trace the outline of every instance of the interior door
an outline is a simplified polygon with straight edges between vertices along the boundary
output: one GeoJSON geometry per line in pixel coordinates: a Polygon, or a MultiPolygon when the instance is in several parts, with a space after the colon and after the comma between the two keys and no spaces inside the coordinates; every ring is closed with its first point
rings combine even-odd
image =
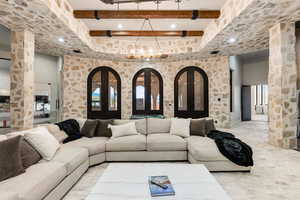
{"type": "Polygon", "coordinates": [[[242,117],[241,115],[242,121],[250,121],[251,119],[251,86],[242,86],[242,113],[241,111],[242,117]]]}

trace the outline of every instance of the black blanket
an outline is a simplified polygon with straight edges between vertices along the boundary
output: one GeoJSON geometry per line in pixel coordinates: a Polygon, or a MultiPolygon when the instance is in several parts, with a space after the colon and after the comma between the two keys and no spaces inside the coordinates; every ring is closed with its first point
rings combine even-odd
{"type": "Polygon", "coordinates": [[[62,130],[69,136],[62,142],[65,143],[76,140],[82,137],[81,133],[80,132],[80,127],[78,122],[74,119],[70,119],[66,120],[55,124],[61,129],[59,130],[62,130]]]}
{"type": "Polygon", "coordinates": [[[247,167],[249,166],[253,166],[253,157],[252,159],[253,152],[250,146],[238,139],[233,135],[230,133],[223,132],[216,130],[212,130],[207,136],[215,141],[216,144],[220,152],[227,158],[234,163],[238,165],[247,167]]]}

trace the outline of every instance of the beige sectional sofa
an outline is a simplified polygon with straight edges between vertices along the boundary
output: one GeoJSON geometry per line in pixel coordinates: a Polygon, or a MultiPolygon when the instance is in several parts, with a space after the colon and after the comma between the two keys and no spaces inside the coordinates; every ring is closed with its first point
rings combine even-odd
{"type": "MultiPolygon", "coordinates": [[[[97,137],[90,138],[84,137],[80,139],[66,144],[62,144],[51,161],[42,161],[28,168],[24,174],[0,182],[0,188],[1,200],[38,200],[42,199],[49,200],[56,200],[61,199],[87,170],[91,166],[99,164],[108,161],[188,161],[191,163],[200,163],[205,164],[210,171],[249,171],[250,167],[243,167],[236,165],[223,156],[218,150],[213,140],[206,137],[192,136],[184,138],[166,133],[160,133],[160,125],[153,126],[145,120],[144,122],[140,121],[137,129],[144,130],[140,135],[126,136],[117,138],[97,137]],[[159,131],[158,134],[152,131],[159,131]]],[[[59,130],[53,125],[47,125],[48,129],[54,135],[60,135],[53,132],[59,130]]],[[[85,119],[78,119],[81,129],[84,123],[85,119]]]]}

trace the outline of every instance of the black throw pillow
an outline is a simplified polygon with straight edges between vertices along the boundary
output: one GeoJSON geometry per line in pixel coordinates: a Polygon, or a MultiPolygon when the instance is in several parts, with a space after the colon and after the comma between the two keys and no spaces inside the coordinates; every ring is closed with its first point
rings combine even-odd
{"type": "Polygon", "coordinates": [[[21,156],[21,143],[23,139],[22,136],[17,136],[1,141],[0,144],[0,181],[6,180],[6,179],[17,176],[25,171],[23,167],[21,156]]]}
{"type": "Polygon", "coordinates": [[[109,123],[110,124],[113,124],[113,120],[98,120],[98,124],[97,129],[95,133],[95,137],[110,137],[112,136],[111,129],[108,128],[109,123]]]}
{"type": "Polygon", "coordinates": [[[98,124],[98,120],[86,120],[81,130],[81,135],[82,135],[89,138],[94,137],[96,129],[97,129],[98,124]]]}
{"type": "Polygon", "coordinates": [[[206,135],[206,120],[204,119],[192,119],[190,125],[190,135],[201,136],[205,137],[206,135]]]}
{"type": "Polygon", "coordinates": [[[74,119],[70,119],[54,124],[56,125],[68,135],[68,139],[67,137],[63,142],[63,143],[67,143],[81,138],[82,136],[80,132],[80,127],[78,122],[74,119]]]}

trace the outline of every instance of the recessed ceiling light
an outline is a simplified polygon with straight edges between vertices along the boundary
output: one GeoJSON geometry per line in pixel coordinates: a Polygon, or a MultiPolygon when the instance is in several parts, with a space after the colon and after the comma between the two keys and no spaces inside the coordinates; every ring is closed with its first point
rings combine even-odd
{"type": "Polygon", "coordinates": [[[149,50],[149,53],[153,53],[153,49],[151,47],[149,50]]]}
{"type": "Polygon", "coordinates": [[[118,28],[121,29],[123,28],[123,25],[122,24],[118,24],[118,28]]]}
{"type": "Polygon", "coordinates": [[[58,40],[59,42],[64,43],[65,41],[63,37],[59,37],[58,40]]]}
{"type": "Polygon", "coordinates": [[[235,43],[236,42],[236,38],[232,37],[228,39],[228,42],[231,43],[235,43]]]}
{"type": "Polygon", "coordinates": [[[175,24],[171,24],[171,28],[174,29],[178,26],[175,24]]]}
{"type": "Polygon", "coordinates": [[[146,58],[146,61],[150,61],[150,58],[146,58]]]}

